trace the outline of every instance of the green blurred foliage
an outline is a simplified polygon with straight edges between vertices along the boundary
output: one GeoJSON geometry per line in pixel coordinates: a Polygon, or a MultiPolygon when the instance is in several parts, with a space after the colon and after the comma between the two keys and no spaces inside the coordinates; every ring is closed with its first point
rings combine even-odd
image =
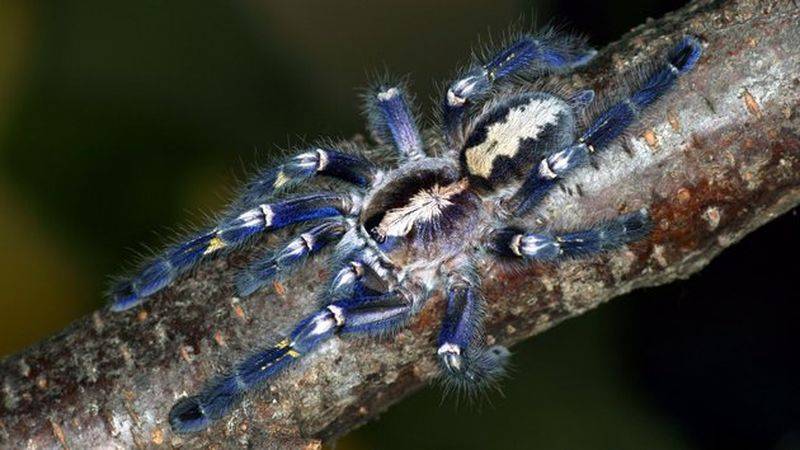
{"type": "MultiPolygon", "coordinates": [[[[141,245],[157,247],[174,233],[170,230],[202,220],[198,211],[213,211],[223,205],[229,192],[252,165],[286,149],[323,137],[348,137],[363,131],[357,94],[373,72],[409,73],[424,111],[430,110],[437,86],[465,60],[478,35],[501,31],[525,13],[544,19],[573,8],[584,13],[573,17],[579,26],[594,21],[597,46],[660,10],[657,3],[637,3],[642,12],[619,14],[627,2],[608,4],[500,1],[324,2],[144,0],[137,2],[3,0],[0,5],[0,282],[0,355],[17,351],[99,306],[109,277],[134,262],[141,245]]],[[[441,400],[441,391],[432,387],[393,408],[379,420],[343,439],[338,448],[506,448],[591,449],[684,448],[686,444],[671,422],[658,414],[631,380],[632,374],[618,355],[616,326],[625,315],[624,307],[615,305],[563,326],[517,348],[515,376],[504,384],[505,397],[493,393],[477,407],[441,400]]]]}

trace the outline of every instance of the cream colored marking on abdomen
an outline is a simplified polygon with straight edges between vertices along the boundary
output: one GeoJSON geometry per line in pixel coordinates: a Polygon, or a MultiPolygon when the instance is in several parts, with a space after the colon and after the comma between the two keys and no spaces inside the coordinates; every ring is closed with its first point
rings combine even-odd
{"type": "Polygon", "coordinates": [[[497,122],[488,126],[486,139],[483,143],[467,149],[465,153],[468,170],[473,175],[489,178],[495,159],[501,156],[512,158],[516,155],[519,149],[519,143],[521,139],[536,139],[546,126],[557,122],[559,113],[566,109],[563,101],[555,97],[540,99],[531,99],[526,103],[511,109],[504,122],[497,122]]]}

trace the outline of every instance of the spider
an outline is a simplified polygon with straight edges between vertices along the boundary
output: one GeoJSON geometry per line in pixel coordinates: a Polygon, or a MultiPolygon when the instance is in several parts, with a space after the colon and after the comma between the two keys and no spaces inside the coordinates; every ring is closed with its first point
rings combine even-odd
{"type": "Polygon", "coordinates": [[[440,136],[424,140],[417,126],[407,90],[402,83],[379,83],[366,96],[368,123],[379,147],[393,147],[398,159],[394,167],[382,168],[362,155],[328,147],[311,148],[258,175],[215,227],[167,250],[112,290],[112,310],[127,310],[171,284],[176,278],[210,257],[252,244],[255,236],[308,221],[314,224],[237,275],[235,286],[240,296],[249,296],[275,277],[328,246],[333,246],[330,277],[322,308],[299,321],[291,333],[271,347],[254,353],[196,395],[184,398],[171,408],[169,420],[175,432],[199,431],[227,414],[243,395],[336,335],[386,335],[406,325],[434,292],[445,291],[446,305],[436,352],[444,376],[462,387],[481,386],[500,378],[509,355],[507,348],[486,345],[482,331],[484,304],[480,289],[482,260],[510,263],[552,262],[611,250],[646,237],[651,226],[646,208],[637,210],[578,229],[552,231],[531,220],[545,196],[575,169],[590,163],[593,155],[607,149],[643,112],[695,65],[703,50],[696,38],[684,37],[663,59],[633,81],[627,96],[592,115],[585,111],[596,95],[591,89],[564,94],[563,89],[538,89],[528,79],[572,70],[588,63],[596,53],[581,39],[552,32],[521,35],[487,58],[478,58],[447,87],[440,106],[440,136]],[[289,195],[319,177],[332,178],[353,186],[348,190],[289,195]]]}

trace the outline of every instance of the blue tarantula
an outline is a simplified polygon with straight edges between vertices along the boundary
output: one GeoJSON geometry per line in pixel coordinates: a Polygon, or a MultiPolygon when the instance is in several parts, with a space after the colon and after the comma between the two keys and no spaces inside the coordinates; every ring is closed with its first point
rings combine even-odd
{"type": "Polygon", "coordinates": [[[271,278],[334,243],[331,278],[322,308],[300,321],[291,333],[273,346],[253,354],[198,394],[181,400],[172,409],[169,420],[176,433],[203,429],[233,408],[241,396],[337,334],[381,335],[401,328],[419,311],[434,291],[445,290],[447,303],[436,352],[445,376],[464,386],[477,386],[500,377],[509,352],[501,346],[486,347],[482,334],[483,300],[480,291],[480,261],[554,261],[606,251],[643,238],[650,228],[647,210],[637,210],[580,230],[553,231],[508,225],[535,216],[537,207],[550,190],[576,168],[589,164],[594,153],[602,152],[699,60],[702,49],[697,39],[684,37],[665,58],[636,80],[628,96],[586,119],[584,109],[595,99],[593,90],[565,94],[558,89],[534,89],[519,77],[567,71],[588,63],[596,53],[577,38],[547,33],[540,35],[522,35],[494,55],[474,63],[448,86],[441,104],[441,139],[422,139],[403,85],[382,83],[367,95],[368,122],[377,141],[393,146],[400,158],[395,168],[382,169],[362,156],[331,148],[312,148],[257,176],[215,227],[171,248],[113,289],[112,310],[125,310],[140,303],[207,258],[252,243],[255,236],[303,222],[315,222],[283,246],[244,270],[235,281],[239,295],[248,296],[266,284],[271,278]],[[291,197],[286,192],[317,177],[331,177],[354,186],[346,192],[322,192],[291,197]]]}

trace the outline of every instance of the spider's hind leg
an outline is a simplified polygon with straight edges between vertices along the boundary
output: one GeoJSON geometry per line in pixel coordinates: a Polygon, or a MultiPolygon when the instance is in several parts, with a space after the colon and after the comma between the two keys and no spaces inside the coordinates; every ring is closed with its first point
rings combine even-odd
{"type": "Polygon", "coordinates": [[[647,211],[643,209],[595,224],[587,229],[561,233],[531,232],[516,228],[507,228],[495,230],[491,237],[490,249],[496,253],[507,257],[546,262],[567,258],[586,256],[612,250],[626,244],[640,240],[648,234],[651,228],[651,222],[647,211]]]}
{"type": "Polygon", "coordinates": [[[260,289],[273,277],[292,268],[321,250],[328,245],[343,236],[347,229],[347,224],[343,221],[327,221],[303,232],[298,236],[290,241],[281,249],[257,261],[237,276],[236,285],[238,294],[242,296],[248,296],[260,289]]]}
{"type": "Polygon", "coordinates": [[[542,73],[567,70],[584,65],[594,57],[596,51],[586,46],[583,40],[572,36],[559,35],[551,31],[538,35],[524,35],[492,56],[485,64],[476,63],[450,84],[442,101],[442,110],[443,130],[450,148],[460,147],[466,138],[464,134],[467,110],[478,102],[488,97],[494,84],[514,75],[526,72],[542,73]]]}
{"type": "Polygon", "coordinates": [[[530,171],[521,187],[507,202],[515,215],[521,215],[534,208],[558,182],[571,171],[587,163],[591,154],[604,150],[632,124],[637,120],[643,110],[664,95],[675,83],[677,78],[693,68],[702,53],[701,44],[693,38],[687,36],[672,50],[664,63],[650,74],[633,93],[626,98],[610,106],[598,116],[576,142],[542,159],[539,165],[530,171]]]}

